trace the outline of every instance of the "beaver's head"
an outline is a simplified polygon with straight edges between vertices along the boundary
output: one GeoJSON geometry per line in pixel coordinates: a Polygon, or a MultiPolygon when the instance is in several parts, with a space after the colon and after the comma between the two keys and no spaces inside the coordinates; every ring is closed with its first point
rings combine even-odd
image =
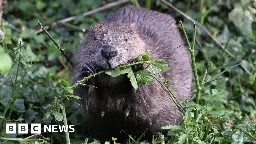
{"type": "Polygon", "coordinates": [[[96,72],[108,69],[113,68],[121,64],[125,64],[133,60],[140,54],[144,53],[146,49],[146,45],[138,33],[136,26],[132,24],[117,22],[108,23],[104,22],[101,22],[92,27],[86,32],[84,41],[81,44],[79,49],[75,55],[75,79],[79,79],[91,73],[96,73],[96,72]]]}

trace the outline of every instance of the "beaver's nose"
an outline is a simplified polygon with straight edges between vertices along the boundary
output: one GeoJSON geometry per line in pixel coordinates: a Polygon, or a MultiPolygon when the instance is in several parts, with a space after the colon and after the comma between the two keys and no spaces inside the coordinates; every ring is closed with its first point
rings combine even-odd
{"type": "Polygon", "coordinates": [[[104,45],[101,51],[102,55],[106,58],[109,59],[114,57],[118,55],[116,54],[118,54],[116,49],[113,47],[108,45],[104,45]]]}

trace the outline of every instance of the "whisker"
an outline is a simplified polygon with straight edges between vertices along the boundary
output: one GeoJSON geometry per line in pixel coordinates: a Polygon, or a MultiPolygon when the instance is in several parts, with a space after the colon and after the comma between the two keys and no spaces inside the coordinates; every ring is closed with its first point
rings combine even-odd
{"type": "Polygon", "coordinates": [[[90,71],[88,72],[94,73],[93,69],[91,68],[86,64],[84,64],[84,67],[90,71]]]}

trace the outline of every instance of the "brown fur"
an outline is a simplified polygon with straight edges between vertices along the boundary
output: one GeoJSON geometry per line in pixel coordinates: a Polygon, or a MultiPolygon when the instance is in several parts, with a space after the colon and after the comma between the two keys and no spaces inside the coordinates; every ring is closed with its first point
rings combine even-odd
{"type": "MultiPolygon", "coordinates": [[[[179,100],[183,101],[191,96],[192,71],[189,58],[185,49],[184,43],[181,37],[173,18],[167,15],[160,13],[143,9],[128,6],[119,10],[101,22],[90,28],[86,34],[83,42],[75,55],[74,62],[75,67],[74,72],[74,82],[80,80],[91,73],[115,67],[121,64],[125,64],[135,59],[138,55],[144,53],[148,48],[151,52],[154,59],[162,59],[167,60],[170,70],[162,74],[168,79],[170,88],[179,100]],[[105,49],[106,53],[101,53],[105,49]]],[[[75,93],[82,98],[82,103],[84,111],[85,121],[89,130],[89,134],[95,138],[102,140],[108,140],[115,136],[119,139],[128,138],[127,133],[138,137],[147,130],[145,138],[150,139],[159,132],[161,127],[165,125],[178,123],[182,121],[182,116],[178,109],[173,102],[167,93],[158,82],[154,81],[150,84],[140,85],[137,91],[134,91],[129,81],[125,75],[114,78],[103,74],[87,82],[95,87],[78,86],[75,93]]]]}

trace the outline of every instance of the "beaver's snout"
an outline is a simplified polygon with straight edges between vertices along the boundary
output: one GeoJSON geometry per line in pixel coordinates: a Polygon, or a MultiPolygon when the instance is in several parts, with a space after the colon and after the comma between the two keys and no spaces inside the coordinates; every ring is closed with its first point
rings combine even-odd
{"type": "Polygon", "coordinates": [[[113,57],[117,56],[118,53],[116,49],[112,46],[108,45],[104,45],[101,51],[101,53],[103,56],[104,57],[107,59],[113,58],[113,57]]]}

